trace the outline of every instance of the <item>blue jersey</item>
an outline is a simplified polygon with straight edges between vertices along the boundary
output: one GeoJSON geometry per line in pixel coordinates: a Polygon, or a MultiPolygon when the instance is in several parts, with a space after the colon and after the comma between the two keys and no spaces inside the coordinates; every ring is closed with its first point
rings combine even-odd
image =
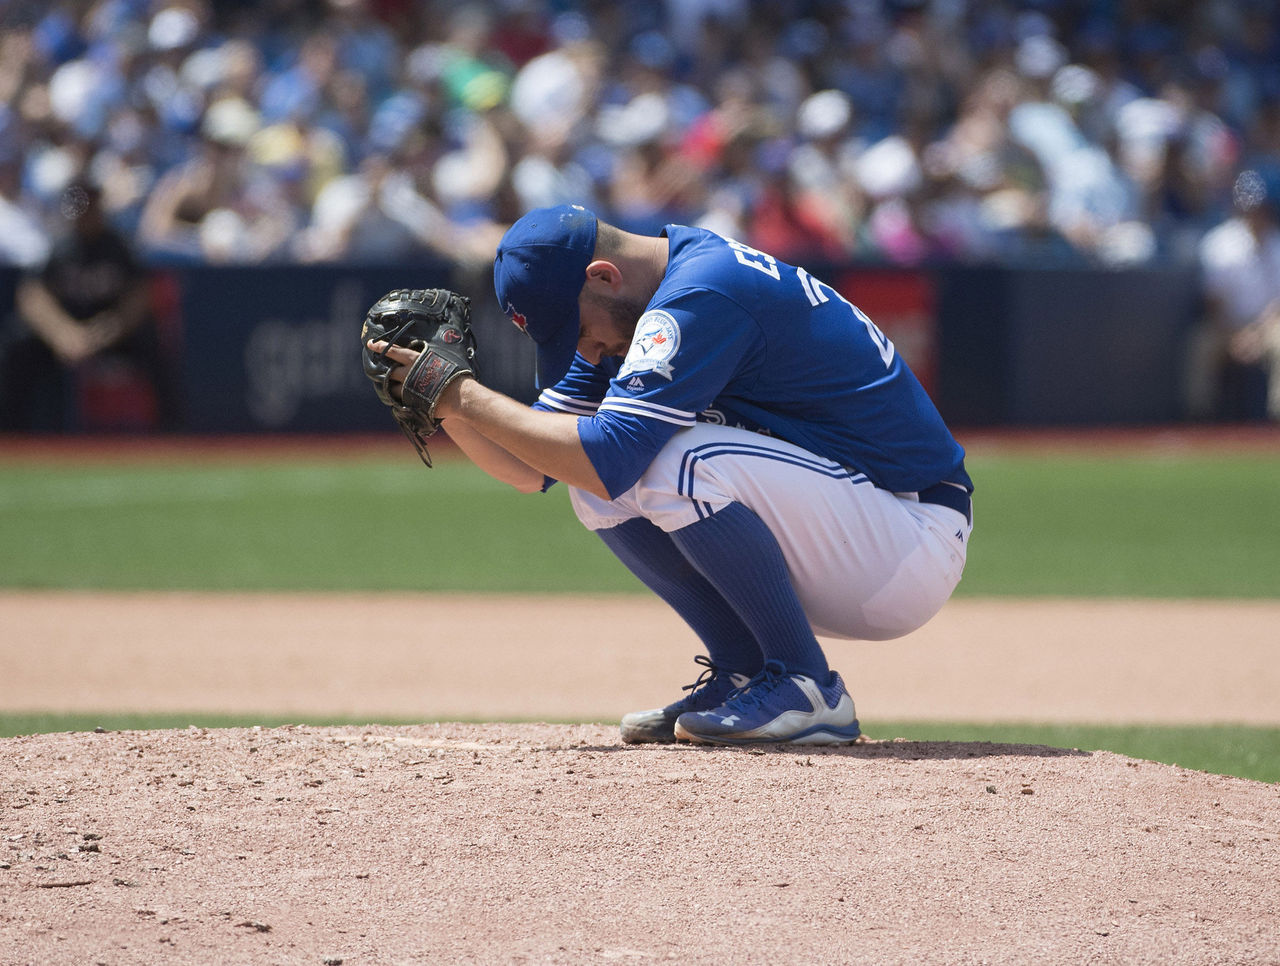
{"type": "Polygon", "coordinates": [[[863,312],[805,270],[706,230],[672,225],[666,229],[671,251],[664,278],[638,323],[627,357],[605,359],[594,367],[579,355],[563,380],[540,395],[538,408],[579,414],[579,439],[612,498],[630,489],[673,433],[700,420],[734,425],[779,437],[866,475],[876,485],[894,492],[915,492],[946,480],[973,490],[963,465],[964,451],[953,438],[922,386],[887,338],[863,312]]]}

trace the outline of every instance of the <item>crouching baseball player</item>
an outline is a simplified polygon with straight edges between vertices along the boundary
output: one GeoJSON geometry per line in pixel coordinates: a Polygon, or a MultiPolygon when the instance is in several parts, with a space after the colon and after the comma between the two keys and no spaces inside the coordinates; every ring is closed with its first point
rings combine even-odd
{"type": "Polygon", "coordinates": [[[531,211],[509,228],[498,247],[494,270],[497,297],[510,319],[537,344],[539,399],[532,409],[477,382],[464,298],[439,291],[390,293],[364,320],[365,365],[380,394],[418,444],[442,422],[465,453],[490,475],[530,493],[559,481],[569,485],[575,513],[627,567],[685,620],[706,648],[701,674],[680,701],[623,717],[623,741],[844,744],[860,736],[853,699],[815,636],[884,641],[915,631],[939,611],[961,578],[972,526],[971,491],[963,451],[893,344],[863,312],[806,270],[703,229],[671,225],[658,238],[625,233],[578,206],[531,211]],[[412,318],[428,303],[438,308],[415,336],[412,318]],[[454,320],[438,324],[439,306],[454,304],[454,320]]]}

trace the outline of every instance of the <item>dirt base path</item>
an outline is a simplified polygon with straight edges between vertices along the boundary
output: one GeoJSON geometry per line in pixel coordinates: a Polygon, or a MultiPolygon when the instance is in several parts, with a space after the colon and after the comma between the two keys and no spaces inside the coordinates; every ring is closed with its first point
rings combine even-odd
{"type": "Polygon", "coordinates": [[[9,964],[190,964],[629,963],[1272,963],[1280,960],[1280,788],[1101,754],[982,744],[869,743],[833,752],[620,746],[611,726],[427,725],[407,728],[238,730],[46,735],[0,741],[0,961],[9,964]]]}
{"type": "MultiPolygon", "coordinates": [[[[660,601],[641,596],[586,598],[529,597],[27,593],[0,593],[0,710],[238,712],[312,718],[339,715],[371,719],[613,721],[628,710],[668,703],[696,675],[694,638],[660,601]]],[[[1275,660],[1280,602],[957,600],[922,630],[899,641],[874,644],[830,641],[828,655],[849,682],[864,722],[897,719],[934,720],[1280,724],[1280,663],[1275,660]]]]}

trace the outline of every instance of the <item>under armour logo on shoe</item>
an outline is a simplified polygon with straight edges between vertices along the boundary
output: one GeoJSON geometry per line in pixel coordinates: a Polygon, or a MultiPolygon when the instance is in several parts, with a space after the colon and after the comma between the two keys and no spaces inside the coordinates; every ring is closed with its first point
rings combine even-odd
{"type": "Polygon", "coordinates": [[[738,715],[735,714],[727,716],[721,718],[721,723],[723,726],[730,727],[736,723],[739,719],[738,715]]]}

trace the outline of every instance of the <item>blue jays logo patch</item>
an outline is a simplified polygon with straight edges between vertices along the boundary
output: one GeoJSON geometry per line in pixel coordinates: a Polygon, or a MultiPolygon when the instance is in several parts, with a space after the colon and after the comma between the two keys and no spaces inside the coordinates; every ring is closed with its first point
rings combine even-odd
{"type": "Polygon", "coordinates": [[[638,322],[630,348],[618,373],[618,380],[630,375],[652,372],[669,380],[673,379],[673,367],[670,363],[679,350],[680,332],[676,320],[668,313],[657,309],[644,314],[638,322]]]}
{"type": "Polygon", "coordinates": [[[518,312],[512,304],[508,303],[506,307],[506,313],[512,322],[523,332],[527,335],[527,320],[526,316],[518,312]]]}

